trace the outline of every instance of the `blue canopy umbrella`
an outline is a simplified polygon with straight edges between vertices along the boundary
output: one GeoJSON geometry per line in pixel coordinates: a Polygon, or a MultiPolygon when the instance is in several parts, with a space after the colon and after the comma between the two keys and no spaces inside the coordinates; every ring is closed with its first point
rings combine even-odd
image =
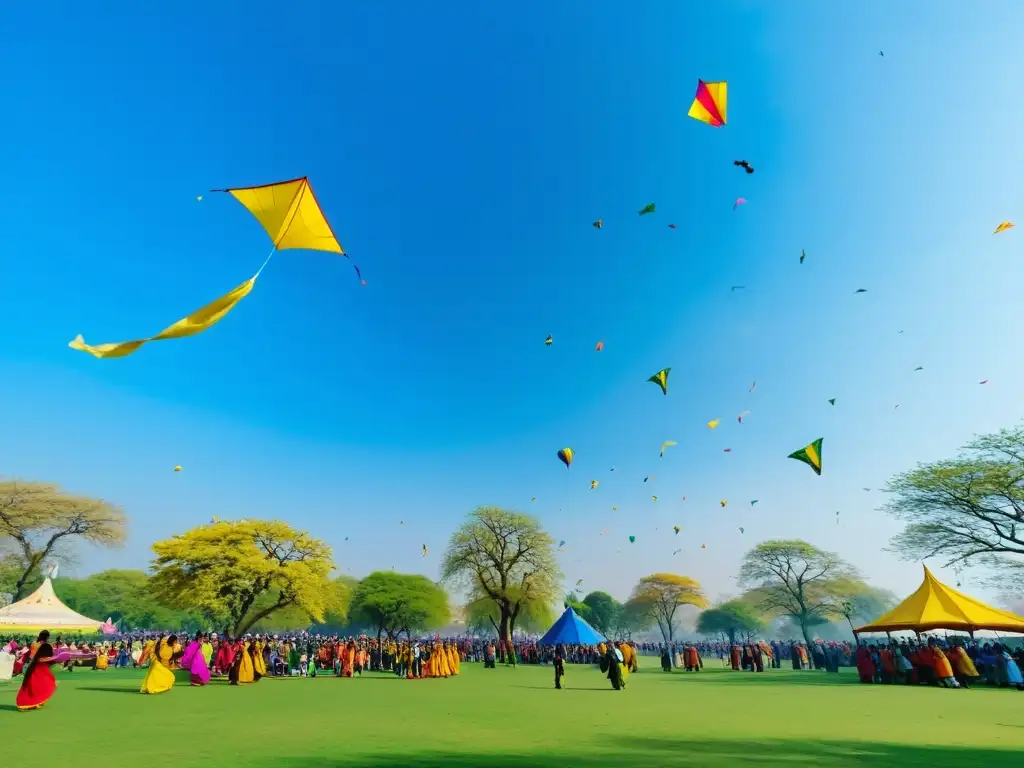
{"type": "Polygon", "coordinates": [[[555,645],[559,644],[574,645],[594,645],[607,639],[573,611],[569,606],[538,643],[542,645],[555,645]]]}

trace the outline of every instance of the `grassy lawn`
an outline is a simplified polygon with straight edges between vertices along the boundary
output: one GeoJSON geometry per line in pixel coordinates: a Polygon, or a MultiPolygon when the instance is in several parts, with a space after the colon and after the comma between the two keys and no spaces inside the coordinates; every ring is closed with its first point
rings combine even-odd
{"type": "Polygon", "coordinates": [[[968,691],[857,685],[852,675],[775,670],[759,675],[716,669],[717,661],[699,675],[661,674],[654,659],[644,659],[624,692],[613,692],[597,670],[569,668],[566,690],[554,691],[550,668],[485,669],[464,663],[462,676],[447,680],[403,681],[388,675],[368,674],[359,679],[268,679],[238,690],[218,681],[201,690],[183,685],[152,699],[137,693],[142,672],[124,671],[57,673],[60,689],[44,710],[21,714],[14,709],[15,686],[0,684],[0,741],[4,765],[19,766],[53,759],[72,760],[77,767],[135,765],[156,766],[322,766],[342,768],[471,768],[595,768],[599,766],[714,766],[745,765],[993,767],[1024,765],[1024,692],[976,688],[968,691]]]}

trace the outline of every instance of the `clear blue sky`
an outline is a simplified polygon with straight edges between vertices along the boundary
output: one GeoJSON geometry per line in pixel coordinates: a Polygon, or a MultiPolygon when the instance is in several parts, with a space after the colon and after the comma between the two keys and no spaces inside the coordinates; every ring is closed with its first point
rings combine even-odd
{"type": "Polygon", "coordinates": [[[82,554],[78,572],[147,565],[150,542],[218,516],[282,517],[329,540],[340,565],[358,574],[393,566],[434,576],[449,533],[472,507],[489,502],[535,512],[567,547],[561,558],[567,581],[625,596],[639,575],[665,569],[699,578],[712,596],[729,593],[743,551],[765,537],[801,537],[844,554],[879,584],[904,594],[917,586],[921,570],[880,551],[898,527],[878,511],[878,485],[917,461],[943,458],[972,436],[1019,420],[1022,228],[990,236],[1004,218],[1022,223],[1022,4],[745,2],[450,3],[426,5],[376,3],[183,3],[170,10],[130,1],[44,14],[25,5],[0,11],[0,44],[8,71],[0,133],[4,154],[0,391],[0,472],[55,482],[123,504],[132,517],[131,540],[123,552],[82,554]],[[208,188],[257,184],[308,174],[336,231],[370,283],[361,288],[343,257],[295,250],[277,256],[250,297],[214,330],[192,339],[154,344],[123,360],[96,360],[65,346],[77,332],[92,342],[118,341],[154,333],[251,275],[268,251],[268,238],[240,204],[208,188]],[[685,116],[698,78],[729,81],[729,125],[715,130],[685,116]],[[824,436],[824,473],[820,478],[786,454],[824,436]],[[671,365],[669,397],[645,379],[671,365]],[[554,455],[565,445],[578,457],[568,473],[554,455]],[[730,163],[742,157],[758,169],[749,177],[730,163]],[[659,460],[662,440],[679,441],[659,460]],[[636,216],[652,200],[657,214],[636,216]]]}

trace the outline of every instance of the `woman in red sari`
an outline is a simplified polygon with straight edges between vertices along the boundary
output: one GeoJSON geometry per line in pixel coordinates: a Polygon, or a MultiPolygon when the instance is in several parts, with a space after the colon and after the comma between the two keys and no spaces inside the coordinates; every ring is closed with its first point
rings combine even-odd
{"type": "Polygon", "coordinates": [[[24,711],[41,708],[52,696],[56,689],[56,681],[50,669],[50,665],[55,654],[49,642],[50,633],[44,629],[39,635],[35,644],[35,648],[26,666],[23,681],[16,698],[16,705],[19,710],[24,711]]]}

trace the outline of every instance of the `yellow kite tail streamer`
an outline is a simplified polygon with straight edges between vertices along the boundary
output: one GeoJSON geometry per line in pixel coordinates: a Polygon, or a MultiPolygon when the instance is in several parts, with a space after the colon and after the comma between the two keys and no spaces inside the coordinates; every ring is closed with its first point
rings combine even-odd
{"type": "Polygon", "coordinates": [[[125,357],[135,352],[147,342],[187,337],[198,334],[210,328],[222,319],[244,298],[251,292],[260,273],[273,254],[273,250],[258,272],[251,278],[224,295],[176,322],[156,335],[146,339],[115,343],[88,345],[80,334],[68,344],[70,348],[86,352],[97,358],[116,358],[125,357]]]}

